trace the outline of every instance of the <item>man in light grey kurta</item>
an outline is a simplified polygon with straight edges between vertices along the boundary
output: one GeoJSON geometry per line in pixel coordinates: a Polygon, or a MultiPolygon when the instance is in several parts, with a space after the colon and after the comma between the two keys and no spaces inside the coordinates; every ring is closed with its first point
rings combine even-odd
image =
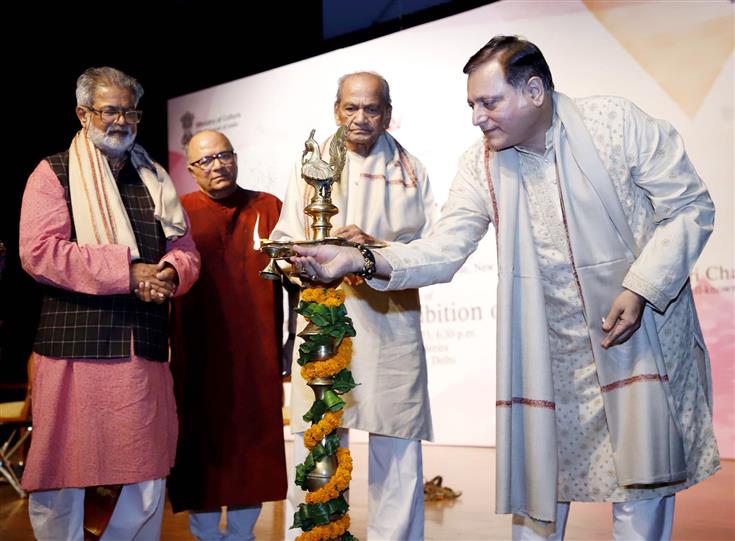
{"type": "MultiPolygon", "coordinates": [[[[423,539],[423,487],[421,441],[433,439],[427,384],[426,358],[421,335],[419,294],[417,289],[381,293],[352,278],[340,285],[346,296],[345,305],[357,331],[350,368],[359,386],[347,395],[342,426],[370,432],[369,465],[368,539],[423,539]]],[[[435,203],[424,166],[385,131],[390,121],[391,106],[388,85],[382,77],[371,73],[356,73],[341,78],[334,112],[337,123],[347,125],[347,160],[341,179],[332,186],[332,200],[340,212],[330,220],[335,227],[331,233],[356,242],[368,242],[375,239],[403,243],[419,238],[429,227],[435,213],[435,203]]],[[[303,210],[313,196],[313,189],[300,177],[298,165],[292,173],[280,219],[270,237],[275,240],[308,238],[309,221],[303,210]]],[[[303,432],[310,425],[301,418],[314,402],[313,392],[298,374],[300,368],[294,361],[290,403],[295,463],[303,462],[306,452],[302,445],[303,432]]],[[[289,487],[289,507],[295,508],[303,499],[303,494],[292,482],[289,487]]],[[[290,521],[294,514],[287,510],[286,521],[290,521]]],[[[323,146],[329,148],[329,139],[323,146]]]]}
{"type": "MultiPolygon", "coordinates": [[[[669,539],[672,533],[674,494],[719,470],[719,458],[712,428],[709,360],[695,311],[688,276],[713,228],[714,207],[707,191],[687,157],[681,139],[669,123],[651,118],[623,98],[601,97],[573,100],[555,91],[548,67],[536,45],[515,37],[497,36],[470,58],[464,70],[468,75],[468,102],[484,137],[464,154],[440,220],[427,238],[376,252],[378,271],[388,280],[372,279],[375,289],[401,289],[450,280],[493,223],[497,237],[499,270],[497,360],[497,512],[514,514],[514,539],[562,539],[570,501],[613,501],[615,539],[669,539]]],[[[323,278],[361,268],[363,259],[352,249],[319,249],[304,253],[315,257],[294,260],[307,273],[316,273],[323,278]]]]}

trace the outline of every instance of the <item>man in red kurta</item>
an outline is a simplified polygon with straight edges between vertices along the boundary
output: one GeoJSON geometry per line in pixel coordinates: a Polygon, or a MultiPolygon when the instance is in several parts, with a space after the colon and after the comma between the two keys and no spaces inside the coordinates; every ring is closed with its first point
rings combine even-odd
{"type": "Polygon", "coordinates": [[[190,528],[198,539],[254,539],[252,532],[263,502],[284,499],[287,483],[281,414],[282,390],[280,364],[283,312],[281,283],[260,279],[259,274],[269,259],[258,251],[260,239],[268,237],[280,214],[281,202],[270,194],[246,190],[237,186],[237,157],[229,140],[220,132],[204,131],[192,137],[187,150],[189,168],[201,191],[183,195],[182,202],[190,217],[192,234],[202,258],[201,277],[188,294],[174,303],[172,368],[180,425],[176,462],[168,481],[169,495],[175,512],[190,510],[190,528]],[[226,533],[219,530],[220,506],[228,506],[226,533]]]}

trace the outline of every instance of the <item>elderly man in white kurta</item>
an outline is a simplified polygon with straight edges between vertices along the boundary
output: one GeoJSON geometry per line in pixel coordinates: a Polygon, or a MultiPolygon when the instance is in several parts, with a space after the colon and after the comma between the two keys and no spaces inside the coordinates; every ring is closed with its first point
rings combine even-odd
{"type": "MultiPolygon", "coordinates": [[[[433,440],[427,383],[427,368],[421,333],[419,295],[416,289],[382,293],[352,279],[341,284],[346,296],[345,305],[357,331],[350,368],[358,385],[347,397],[342,426],[369,432],[369,465],[368,539],[381,540],[422,539],[424,515],[421,440],[433,440]]],[[[358,242],[370,242],[376,239],[404,243],[418,238],[428,229],[436,209],[425,167],[385,131],[391,119],[391,101],[387,82],[377,74],[360,72],[344,76],[340,79],[334,111],[337,124],[347,126],[347,160],[341,179],[332,186],[332,201],[340,210],[332,220],[333,234],[358,242]]],[[[271,235],[274,240],[308,238],[309,225],[304,210],[314,191],[300,178],[300,163],[292,173],[280,219],[271,235]]],[[[291,428],[295,435],[294,463],[302,463],[306,455],[302,438],[308,424],[301,418],[313,402],[313,391],[297,376],[291,383],[291,428]]],[[[303,492],[290,482],[286,522],[292,519],[294,510],[303,499],[303,492]]],[[[289,530],[286,535],[294,537],[296,530],[289,530]]]]}
{"type": "MultiPolygon", "coordinates": [[[[719,457],[713,432],[709,361],[694,307],[688,276],[713,228],[714,207],[706,189],[686,155],[681,138],[668,122],[653,119],[622,98],[600,97],[573,100],[553,90],[551,75],[541,52],[531,43],[513,36],[497,36],[468,60],[468,102],[484,137],[464,154],[442,215],[429,237],[406,246],[393,245],[376,253],[378,274],[389,278],[370,281],[378,289],[414,288],[451,279],[493,223],[497,236],[499,272],[497,358],[497,513],[513,513],[513,539],[563,539],[570,501],[613,501],[614,539],[670,539],[675,494],[719,470],[719,457]]],[[[322,279],[363,268],[363,258],[355,249],[302,250],[305,257],[293,260],[308,274],[317,273],[322,279]]]]}

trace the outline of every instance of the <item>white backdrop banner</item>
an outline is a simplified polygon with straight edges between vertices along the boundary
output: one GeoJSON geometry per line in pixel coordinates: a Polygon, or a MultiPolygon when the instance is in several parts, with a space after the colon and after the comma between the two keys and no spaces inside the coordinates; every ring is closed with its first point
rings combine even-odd
{"type": "MultiPolygon", "coordinates": [[[[723,456],[735,457],[734,427],[735,262],[733,243],[733,5],[727,1],[588,2],[570,1],[502,1],[468,12],[171,100],[168,107],[170,171],[181,194],[197,189],[185,167],[184,145],[194,132],[207,128],[221,130],[230,138],[239,156],[241,186],[269,192],[283,199],[290,167],[299,158],[310,129],[316,128],[317,139],[323,140],[335,129],[333,106],[338,76],[358,70],[378,71],[390,82],[393,101],[392,134],[427,166],[438,203],[445,201],[459,156],[480,134],[466,105],[466,77],[461,70],[468,58],[495,34],[519,34],[540,46],[552,70],[556,88],[573,97],[602,94],[626,96],[652,116],[669,120],[683,136],[691,159],[709,187],[718,209],[716,229],[692,276],[705,335],[713,358],[716,429],[723,456]]],[[[495,444],[494,415],[495,294],[496,280],[494,236],[490,234],[451,283],[422,289],[422,322],[429,364],[429,382],[437,443],[488,446],[495,444]]]]}

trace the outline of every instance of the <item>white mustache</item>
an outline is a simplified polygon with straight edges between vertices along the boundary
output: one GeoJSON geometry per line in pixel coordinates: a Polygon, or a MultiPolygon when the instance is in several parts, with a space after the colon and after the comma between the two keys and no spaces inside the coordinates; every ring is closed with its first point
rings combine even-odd
{"type": "Polygon", "coordinates": [[[88,125],[88,134],[94,145],[105,153],[111,156],[118,156],[123,154],[132,146],[135,136],[128,126],[109,126],[103,130],[95,128],[93,125],[88,125]]]}
{"type": "Polygon", "coordinates": [[[131,130],[128,128],[118,128],[108,127],[108,128],[105,135],[109,136],[112,135],[118,135],[127,136],[131,135],[131,130]]]}

